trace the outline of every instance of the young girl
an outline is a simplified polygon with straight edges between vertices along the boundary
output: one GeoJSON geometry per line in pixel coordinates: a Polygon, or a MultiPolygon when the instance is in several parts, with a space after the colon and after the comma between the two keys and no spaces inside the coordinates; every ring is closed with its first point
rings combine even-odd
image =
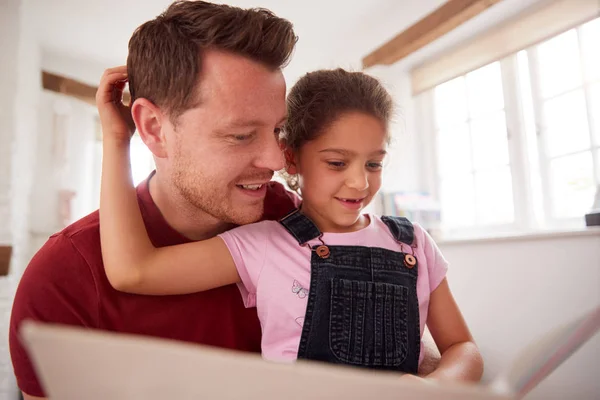
{"type": "MultiPolygon", "coordinates": [[[[373,199],[380,187],[383,164],[389,139],[388,126],[392,112],[392,99],[376,79],[362,73],[338,69],[317,71],[306,75],[297,82],[288,96],[288,121],[282,137],[290,186],[300,190],[303,200],[301,207],[279,221],[265,221],[236,228],[211,239],[177,246],[154,248],[147,236],[131,182],[127,144],[111,131],[118,123],[116,113],[103,112],[102,108],[115,105],[99,102],[105,138],[100,225],[105,269],[111,284],[120,291],[151,295],[184,294],[237,283],[246,306],[257,308],[262,328],[262,354],[268,360],[287,361],[301,358],[416,374],[422,357],[421,338],[426,322],[443,357],[433,377],[478,381],[482,372],[481,358],[446,282],[447,264],[434,242],[421,227],[403,218],[377,216],[361,212],[373,199]]],[[[108,77],[99,90],[116,94],[119,102],[123,86],[122,76],[108,77]]]]}

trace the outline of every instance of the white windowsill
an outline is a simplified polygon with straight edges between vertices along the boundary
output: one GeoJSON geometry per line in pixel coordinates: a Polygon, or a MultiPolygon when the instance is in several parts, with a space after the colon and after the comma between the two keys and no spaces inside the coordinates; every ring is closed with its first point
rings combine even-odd
{"type": "Polygon", "coordinates": [[[539,240],[555,238],[568,238],[586,236],[598,236],[600,240],[600,226],[587,227],[568,229],[545,230],[519,233],[500,234],[494,235],[493,234],[474,237],[441,238],[435,242],[439,245],[460,245],[467,244],[516,241],[531,240],[539,240]]]}

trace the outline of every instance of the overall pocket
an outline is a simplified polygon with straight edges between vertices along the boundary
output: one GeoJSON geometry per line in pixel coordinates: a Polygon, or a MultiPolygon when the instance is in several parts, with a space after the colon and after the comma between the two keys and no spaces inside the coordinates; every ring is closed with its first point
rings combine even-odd
{"type": "Polygon", "coordinates": [[[408,329],[407,325],[409,289],[402,285],[374,282],[340,279],[331,279],[330,325],[329,334],[330,349],[337,359],[343,363],[375,367],[397,367],[405,361],[408,353],[408,329]]]}

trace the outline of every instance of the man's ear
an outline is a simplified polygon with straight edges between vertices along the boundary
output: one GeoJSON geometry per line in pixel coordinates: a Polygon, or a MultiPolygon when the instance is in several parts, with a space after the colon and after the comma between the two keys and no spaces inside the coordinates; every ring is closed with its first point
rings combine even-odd
{"type": "Polygon", "coordinates": [[[135,123],[138,132],[142,140],[153,154],[155,156],[159,158],[166,158],[167,156],[165,135],[161,132],[165,116],[157,106],[147,99],[140,98],[135,100],[131,108],[132,117],[135,123]]]}
{"type": "Polygon", "coordinates": [[[287,148],[284,150],[284,154],[286,163],[286,172],[290,175],[295,175],[299,172],[297,170],[296,157],[294,153],[291,149],[287,148]]]}

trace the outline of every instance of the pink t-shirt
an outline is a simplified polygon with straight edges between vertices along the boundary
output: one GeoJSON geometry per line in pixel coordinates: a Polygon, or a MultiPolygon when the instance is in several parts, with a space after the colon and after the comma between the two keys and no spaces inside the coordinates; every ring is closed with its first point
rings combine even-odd
{"type": "MultiPolygon", "coordinates": [[[[265,359],[276,361],[294,361],[297,357],[310,287],[310,250],[304,246],[300,246],[294,237],[277,221],[264,221],[258,223],[242,226],[224,233],[220,235],[232,255],[242,281],[239,286],[246,307],[256,307],[262,329],[262,354],[265,359]]],[[[432,239],[418,224],[413,224],[416,243],[415,255],[418,261],[417,293],[419,304],[421,337],[427,319],[430,294],[445,278],[448,264],[432,239]]],[[[347,233],[324,233],[322,240],[328,245],[347,245],[385,248],[394,251],[411,253],[410,246],[396,242],[388,228],[378,216],[369,215],[371,222],[367,227],[355,232],[347,233]]],[[[308,244],[321,244],[317,239],[308,244]]],[[[422,350],[419,362],[423,357],[422,350]]]]}

